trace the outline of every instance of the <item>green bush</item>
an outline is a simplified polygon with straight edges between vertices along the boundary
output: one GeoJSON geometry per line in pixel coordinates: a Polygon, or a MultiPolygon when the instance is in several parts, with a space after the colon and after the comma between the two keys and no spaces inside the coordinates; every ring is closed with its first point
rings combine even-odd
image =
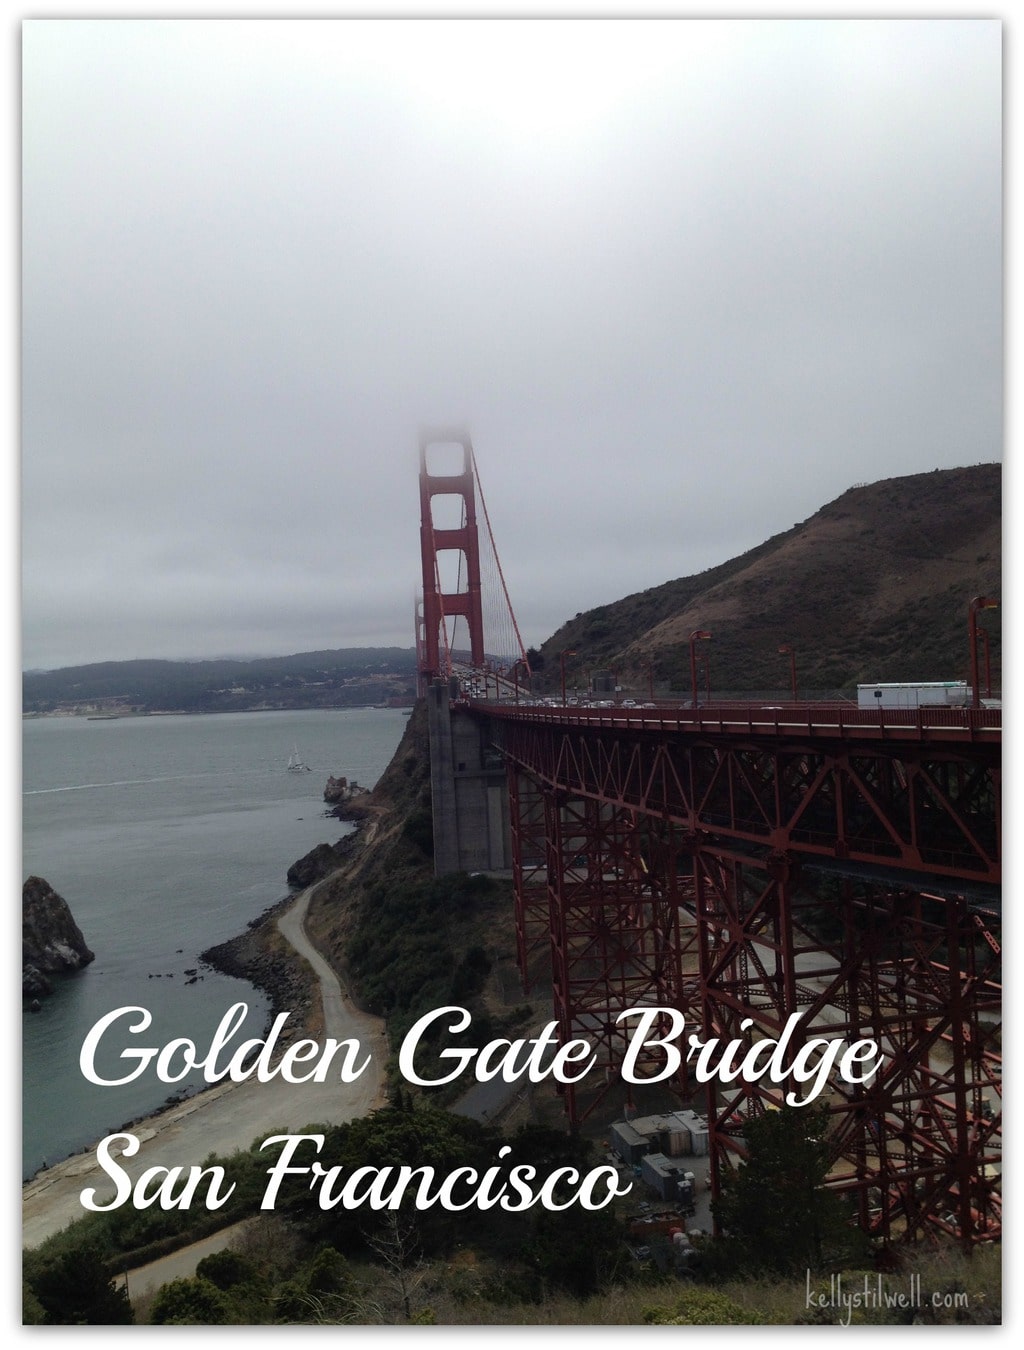
{"type": "Polygon", "coordinates": [[[207,1279],[196,1277],[176,1279],[165,1285],[156,1296],[150,1314],[150,1323],[160,1325],[218,1325],[239,1324],[234,1308],[227,1294],[207,1279]]]}
{"type": "Polygon", "coordinates": [[[257,1273],[251,1262],[237,1252],[228,1249],[210,1254],[196,1265],[196,1276],[207,1279],[222,1291],[227,1291],[238,1285],[255,1280],[257,1273]]]}
{"type": "Polygon", "coordinates": [[[96,1244],[88,1242],[80,1247],[66,1250],[46,1265],[26,1262],[26,1277],[34,1299],[28,1307],[35,1317],[41,1309],[44,1323],[50,1325],[123,1325],[135,1322],[126,1290],[115,1285],[109,1261],[96,1244]]]}
{"type": "Polygon", "coordinates": [[[653,1325],[759,1325],[763,1323],[759,1315],[745,1310],[723,1294],[711,1289],[693,1288],[685,1291],[671,1307],[655,1306],[644,1310],[644,1322],[653,1325]]]}

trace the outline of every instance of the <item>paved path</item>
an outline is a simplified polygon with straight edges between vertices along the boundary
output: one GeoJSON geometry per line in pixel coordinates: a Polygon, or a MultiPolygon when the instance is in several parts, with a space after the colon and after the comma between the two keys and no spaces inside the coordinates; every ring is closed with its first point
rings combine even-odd
{"type": "MultiPolygon", "coordinates": [[[[368,1051],[373,1060],[355,1083],[292,1084],[275,1077],[269,1082],[222,1083],[137,1124],[130,1131],[142,1144],[135,1156],[117,1161],[132,1178],[153,1165],[169,1167],[199,1165],[210,1153],[229,1154],[275,1133],[298,1130],[313,1121],[336,1125],[358,1117],[383,1104],[383,1070],[388,1056],[383,1021],[357,1010],[342,989],[337,977],[307,938],[304,924],[310,900],[319,883],[303,891],[277,924],[284,937],[311,963],[321,983],[326,1037],[359,1039],[363,1056],[368,1051]]],[[[81,1190],[96,1187],[101,1197],[114,1195],[114,1186],[90,1149],[48,1169],[23,1186],[22,1246],[34,1246],[85,1213],[80,1201],[81,1190]]]]}
{"type": "Polygon", "coordinates": [[[130,1299],[137,1300],[160,1289],[164,1285],[175,1279],[192,1277],[200,1261],[207,1256],[228,1247],[235,1239],[240,1237],[252,1220],[247,1219],[218,1231],[207,1238],[173,1252],[148,1264],[114,1276],[114,1283],[119,1287],[127,1287],[130,1299]]]}

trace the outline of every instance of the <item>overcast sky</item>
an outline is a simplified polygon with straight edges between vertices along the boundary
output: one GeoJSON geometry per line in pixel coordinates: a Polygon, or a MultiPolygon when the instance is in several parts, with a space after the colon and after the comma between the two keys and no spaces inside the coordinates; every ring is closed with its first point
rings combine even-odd
{"type": "Polygon", "coordinates": [[[22,27],[22,666],[51,667],[107,659],[287,653],[323,647],[413,644],[413,595],[419,583],[418,433],[422,424],[461,423],[470,432],[504,571],[525,642],[537,645],[576,612],[717,564],[806,518],[855,483],[1002,458],[1002,23],[991,19],[468,20],[31,20],[22,27]]]}

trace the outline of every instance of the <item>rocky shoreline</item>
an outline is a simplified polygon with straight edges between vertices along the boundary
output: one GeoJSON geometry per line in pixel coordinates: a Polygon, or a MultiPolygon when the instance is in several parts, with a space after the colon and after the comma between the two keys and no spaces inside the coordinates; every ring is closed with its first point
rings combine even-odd
{"type": "Polygon", "coordinates": [[[200,952],[200,959],[203,964],[223,974],[247,981],[267,997],[270,1003],[266,1029],[282,1011],[292,1013],[286,1032],[293,1037],[298,1035],[316,1013],[317,979],[310,966],[279,938],[276,921],[295,901],[297,893],[319,882],[351,861],[360,847],[362,826],[371,813],[364,805],[353,808],[342,805],[329,814],[355,823],[355,831],[334,844],[320,844],[289,867],[286,879],[292,891],[249,922],[246,932],[200,952]]]}
{"type": "Polygon", "coordinates": [[[311,1010],[315,978],[306,963],[295,957],[275,949],[274,938],[277,921],[295,900],[295,894],[288,894],[251,922],[247,932],[202,951],[199,959],[205,965],[223,974],[248,982],[266,996],[270,1003],[266,1032],[279,1012],[289,1011],[294,1014],[296,1028],[305,1023],[311,1010]]]}

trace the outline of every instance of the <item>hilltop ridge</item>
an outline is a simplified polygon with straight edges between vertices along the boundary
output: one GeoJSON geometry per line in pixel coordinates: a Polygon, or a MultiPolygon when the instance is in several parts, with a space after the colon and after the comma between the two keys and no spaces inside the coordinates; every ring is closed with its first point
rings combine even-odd
{"type": "Polygon", "coordinates": [[[412,648],[357,648],[313,651],[288,656],[245,659],[224,658],[194,661],[144,660],[103,662],[42,672],[25,672],[23,679],[23,712],[27,714],[82,713],[212,712],[345,707],[389,702],[409,706],[415,694],[416,649],[412,648]]]}
{"type": "MultiPolygon", "coordinates": [[[[540,654],[549,680],[565,648],[577,654],[566,661],[567,676],[580,683],[596,667],[615,669],[621,683],[642,689],[653,675],[656,686],[686,689],[690,684],[689,633],[699,628],[713,632],[707,644],[713,690],[718,693],[789,688],[789,659],[777,650],[786,643],[795,648],[801,691],[852,690],[858,682],[968,679],[967,616],[971,597],[982,594],[998,599],[1001,593],[1001,465],[992,463],[855,485],[808,518],[745,553],[694,576],[681,578],[576,615],[541,645],[540,654]]],[[[994,672],[1001,668],[999,610],[992,610],[985,618],[994,672]]]]}

